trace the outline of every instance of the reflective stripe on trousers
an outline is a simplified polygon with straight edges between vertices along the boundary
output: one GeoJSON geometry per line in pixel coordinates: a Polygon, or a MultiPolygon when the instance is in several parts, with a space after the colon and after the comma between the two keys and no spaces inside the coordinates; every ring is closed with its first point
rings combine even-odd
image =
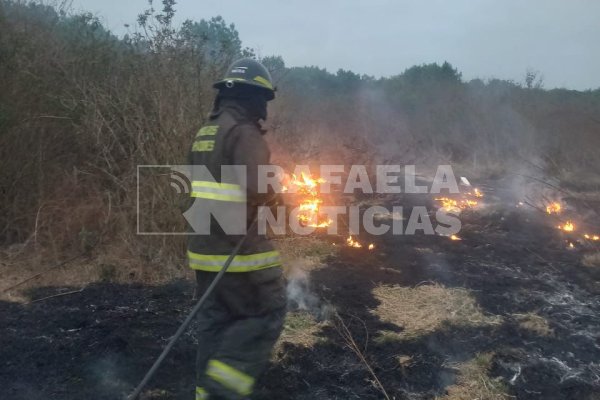
{"type": "Polygon", "coordinates": [[[221,201],[240,202],[246,202],[246,193],[240,185],[235,184],[206,181],[192,181],[192,188],[191,197],[202,198],[221,201]]]}
{"type": "MultiPolygon", "coordinates": [[[[281,265],[279,252],[274,250],[266,252],[247,255],[236,255],[233,259],[226,272],[247,272],[254,271],[281,265]]],[[[191,269],[212,272],[219,272],[230,255],[215,255],[199,254],[188,250],[188,255],[189,265],[191,269]]]]}
{"type": "Polygon", "coordinates": [[[205,389],[201,387],[196,387],[196,391],[195,400],[206,400],[210,397],[209,396],[205,389]]]}
{"type": "Polygon", "coordinates": [[[218,360],[213,359],[208,362],[208,366],[206,373],[208,377],[222,385],[222,386],[243,396],[247,396],[252,393],[253,386],[255,381],[254,378],[218,360]]]}

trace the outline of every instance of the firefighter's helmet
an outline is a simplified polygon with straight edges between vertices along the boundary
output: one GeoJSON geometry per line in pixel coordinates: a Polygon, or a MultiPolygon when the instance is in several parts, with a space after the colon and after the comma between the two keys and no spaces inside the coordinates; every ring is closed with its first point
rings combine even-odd
{"type": "Polygon", "coordinates": [[[232,63],[223,79],[213,84],[214,88],[219,89],[232,88],[237,85],[249,85],[263,90],[268,100],[273,100],[275,96],[275,90],[270,73],[261,63],[249,58],[243,58],[232,63]]]}

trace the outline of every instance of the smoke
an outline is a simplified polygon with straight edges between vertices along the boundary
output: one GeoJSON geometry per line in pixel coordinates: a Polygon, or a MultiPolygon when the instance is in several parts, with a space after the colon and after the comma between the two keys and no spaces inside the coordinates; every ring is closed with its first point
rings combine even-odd
{"type": "Polygon", "coordinates": [[[325,302],[321,301],[312,289],[309,277],[309,273],[307,270],[308,262],[303,260],[296,260],[290,264],[287,276],[288,281],[286,291],[288,303],[288,310],[293,311],[298,310],[307,312],[314,316],[319,322],[330,318],[334,311],[333,306],[325,302]]]}
{"type": "Polygon", "coordinates": [[[521,201],[526,202],[526,205],[531,205],[545,209],[545,206],[554,202],[563,203],[564,193],[559,189],[560,181],[544,172],[545,164],[539,158],[534,165],[533,161],[530,165],[521,165],[510,177],[509,189],[513,197],[512,199],[504,198],[503,201],[521,201]]]}
{"type": "Polygon", "coordinates": [[[123,381],[121,378],[124,372],[118,364],[118,356],[112,355],[107,355],[107,356],[94,361],[89,367],[90,374],[98,389],[98,393],[100,393],[118,398],[131,389],[131,385],[123,381]]]}
{"type": "Polygon", "coordinates": [[[444,256],[442,254],[428,253],[424,253],[423,258],[428,268],[435,277],[437,281],[444,283],[450,283],[452,277],[450,273],[449,274],[450,267],[444,256]]]}

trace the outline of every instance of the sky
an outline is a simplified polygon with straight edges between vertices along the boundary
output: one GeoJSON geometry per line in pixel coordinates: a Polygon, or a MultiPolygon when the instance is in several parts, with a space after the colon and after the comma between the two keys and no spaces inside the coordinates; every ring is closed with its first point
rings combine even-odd
{"type": "MultiPolygon", "coordinates": [[[[340,68],[377,77],[395,75],[414,65],[448,61],[463,74],[463,80],[497,78],[523,82],[527,70],[539,71],[543,79],[543,88],[563,88],[581,90],[600,88],[600,1],[594,0],[311,0],[177,0],[175,23],[181,23],[184,19],[198,20],[220,15],[229,23],[235,24],[244,46],[253,48],[259,56],[281,55],[288,66],[318,66],[335,73],[340,68]]],[[[123,24],[130,24],[133,29],[138,14],[147,8],[148,0],[72,0],[73,11],[91,11],[114,33],[121,35],[127,31],[123,24]]],[[[160,9],[161,0],[155,0],[155,8],[160,9]]]]}

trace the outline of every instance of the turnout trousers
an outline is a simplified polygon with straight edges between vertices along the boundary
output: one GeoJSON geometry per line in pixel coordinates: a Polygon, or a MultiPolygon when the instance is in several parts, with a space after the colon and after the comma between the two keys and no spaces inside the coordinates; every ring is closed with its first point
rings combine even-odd
{"type": "MultiPolygon", "coordinates": [[[[225,273],[199,313],[198,348],[196,368],[197,374],[196,400],[215,399],[237,400],[248,398],[252,391],[256,380],[268,364],[271,352],[282,330],[286,309],[285,284],[281,268],[273,267],[255,271],[239,273],[225,273]]],[[[203,293],[216,276],[216,272],[196,271],[199,296],[203,293]]]]}

